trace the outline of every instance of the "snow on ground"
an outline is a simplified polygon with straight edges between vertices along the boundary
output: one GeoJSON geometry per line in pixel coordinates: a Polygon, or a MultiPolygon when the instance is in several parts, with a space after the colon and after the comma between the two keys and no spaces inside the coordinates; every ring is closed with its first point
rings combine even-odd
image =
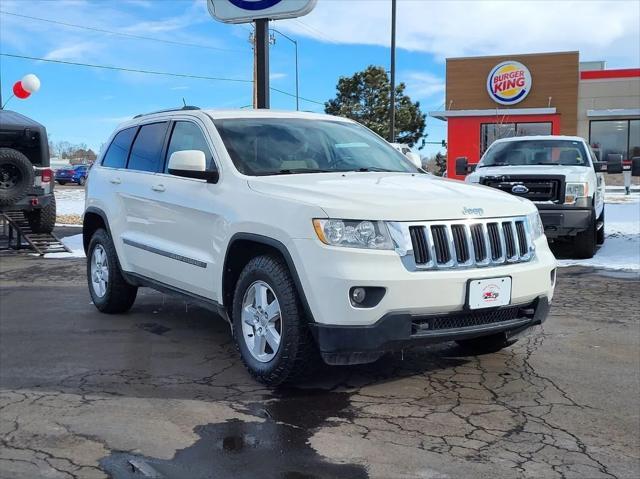
{"type": "Polygon", "coordinates": [[[84,211],[85,195],[85,189],[79,187],[76,189],[56,189],[54,190],[56,201],[56,205],[57,215],[82,215],[84,211]]]}
{"type": "Polygon", "coordinates": [[[43,256],[46,258],[84,258],[85,256],[83,245],[83,241],[82,234],[78,234],[76,235],[68,236],[61,239],[61,242],[66,246],[73,252],[69,253],[48,253],[43,256]]]}
{"type": "Polygon", "coordinates": [[[604,245],[600,247],[593,258],[584,260],[564,259],[558,261],[560,267],[573,266],[583,266],[607,269],[640,271],[640,194],[636,193],[631,195],[617,194],[606,194],[605,225],[606,238],[604,245]]]}

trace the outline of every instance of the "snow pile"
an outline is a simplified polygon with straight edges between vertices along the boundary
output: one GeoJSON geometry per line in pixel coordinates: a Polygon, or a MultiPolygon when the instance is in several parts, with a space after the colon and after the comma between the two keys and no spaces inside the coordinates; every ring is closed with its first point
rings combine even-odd
{"type": "Polygon", "coordinates": [[[48,253],[43,256],[46,258],[84,258],[85,256],[83,245],[83,238],[81,233],[76,235],[68,236],[61,239],[61,242],[66,246],[73,252],[69,253],[65,252],[63,253],[48,253]]]}
{"type": "Polygon", "coordinates": [[[57,215],[82,215],[84,211],[85,201],[85,192],[84,188],[72,189],[58,189],[54,190],[56,201],[56,211],[57,215]]]}
{"type": "Polygon", "coordinates": [[[626,195],[606,195],[605,228],[606,237],[604,245],[600,247],[593,258],[584,260],[567,259],[558,261],[559,266],[583,266],[610,269],[640,271],[640,194],[626,195]]]}

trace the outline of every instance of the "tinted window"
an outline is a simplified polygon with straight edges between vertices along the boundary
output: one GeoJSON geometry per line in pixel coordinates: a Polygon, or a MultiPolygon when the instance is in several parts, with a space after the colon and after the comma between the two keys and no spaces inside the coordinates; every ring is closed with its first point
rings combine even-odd
{"type": "Polygon", "coordinates": [[[414,173],[419,172],[407,158],[385,141],[360,125],[346,122],[293,118],[244,118],[216,120],[214,123],[236,168],[243,174],[252,175],[264,175],[356,171],[388,171],[414,173]]]}
{"type": "Polygon", "coordinates": [[[601,161],[607,161],[610,154],[621,154],[624,160],[629,159],[635,156],[640,156],[640,120],[596,120],[590,122],[590,143],[596,153],[600,155],[601,161]]]}
{"type": "Polygon", "coordinates": [[[121,131],[115,136],[104,157],[102,164],[104,166],[116,168],[121,168],[125,167],[129,150],[136,130],[136,128],[128,128],[121,131]]]}
{"type": "Polygon", "coordinates": [[[173,152],[185,150],[198,150],[203,152],[207,160],[207,167],[209,170],[212,166],[212,155],[204,136],[199,127],[194,123],[183,121],[178,121],[175,124],[167,152],[167,165],[164,167],[167,172],[168,164],[168,160],[173,152]]]}
{"type": "Polygon", "coordinates": [[[162,123],[155,123],[142,126],[134,142],[127,168],[140,171],[158,172],[162,161],[161,155],[167,127],[167,122],[162,123]]]}

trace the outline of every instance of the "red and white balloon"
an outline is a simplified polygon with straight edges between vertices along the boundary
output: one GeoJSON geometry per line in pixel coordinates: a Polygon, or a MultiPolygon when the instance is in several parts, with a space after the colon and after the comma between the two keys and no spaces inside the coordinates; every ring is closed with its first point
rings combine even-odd
{"type": "Polygon", "coordinates": [[[41,84],[39,79],[36,75],[32,74],[26,74],[20,81],[16,82],[13,86],[13,92],[16,97],[20,99],[25,99],[29,97],[32,93],[36,93],[40,88],[41,84]]]}

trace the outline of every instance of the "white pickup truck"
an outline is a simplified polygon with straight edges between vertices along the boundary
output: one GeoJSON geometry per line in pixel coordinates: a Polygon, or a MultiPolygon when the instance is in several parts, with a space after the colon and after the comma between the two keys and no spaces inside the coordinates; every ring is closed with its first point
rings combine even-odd
{"type": "MultiPolygon", "coordinates": [[[[533,201],[539,211],[547,238],[552,239],[564,237],[574,242],[574,255],[580,258],[590,258],[595,254],[596,245],[604,242],[604,223],[605,219],[604,202],[605,181],[601,173],[603,166],[583,138],[570,136],[533,136],[500,139],[494,142],[484,154],[473,172],[466,177],[466,182],[486,185],[533,201]]],[[[465,174],[469,166],[463,161],[456,165],[457,174],[465,174]]]]}

